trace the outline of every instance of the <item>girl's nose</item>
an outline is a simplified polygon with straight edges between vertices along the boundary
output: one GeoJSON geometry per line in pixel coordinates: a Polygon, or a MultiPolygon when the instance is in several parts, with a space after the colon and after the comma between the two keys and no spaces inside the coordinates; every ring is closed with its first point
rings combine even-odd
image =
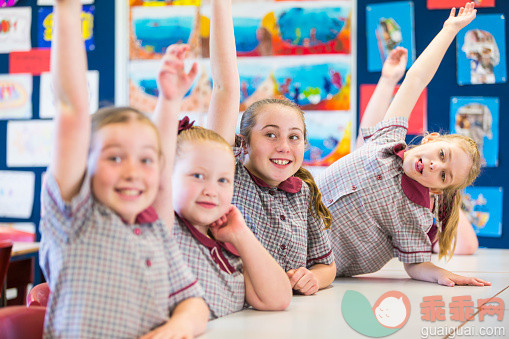
{"type": "Polygon", "coordinates": [[[285,139],[283,139],[278,143],[277,147],[277,151],[280,152],[288,152],[290,148],[287,140],[285,139]]]}
{"type": "Polygon", "coordinates": [[[216,189],[214,184],[210,183],[205,185],[203,190],[203,194],[207,196],[214,197],[217,195],[217,189],[216,189]]]}

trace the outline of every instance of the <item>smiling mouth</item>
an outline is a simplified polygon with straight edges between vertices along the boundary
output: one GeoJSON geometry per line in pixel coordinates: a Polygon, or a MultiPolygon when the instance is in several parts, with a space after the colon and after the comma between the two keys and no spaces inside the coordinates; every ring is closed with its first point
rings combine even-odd
{"type": "Polygon", "coordinates": [[[116,192],[124,196],[134,197],[137,196],[141,195],[142,191],[135,189],[115,189],[116,192]]]}
{"type": "Polygon", "coordinates": [[[217,206],[217,204],[210,202],[197,202],[198,205],[205,208],[210,209],[211,209],[217,206]]]}
{"type": "Polygon", "coordinates": [[[421,158],[415,163],[415,167],[416,171],[422,174],[423,174],[423,172],[424,166],[422,162],[422,158],[421,158]]]}
{"type": "Polygon", "coordinates": [[[291,161],[287,160],[274,159],[270,159],[271,162],[277,165],[281,166],[285,166],[289,164],[290,164],[291,161]]]}

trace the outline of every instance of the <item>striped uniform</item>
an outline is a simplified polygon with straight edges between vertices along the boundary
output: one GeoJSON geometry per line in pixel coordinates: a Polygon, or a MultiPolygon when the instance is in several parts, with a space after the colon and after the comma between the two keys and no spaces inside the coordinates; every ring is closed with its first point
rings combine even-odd
{"type": "Polygon", "coordinates": [[[236,147],[233,152],[236,156],[236,170],[234,184],[234,193],[232,202],[242,213],[248,226],[266,249],[282,267],[286,271],[303,267],[310,267],[316,264],[330,264],[335,261],[323,221],[319,218],[314,216],[310,210],[309,205],[311,194],[309,187],[296,177],[291,177],[275,188],[270,187],[260,179],[251,174],[244,166],[242,162],[241,149],[236,147]]]}
{"type": "Polygon", "coordinates": [[[429,190],[404,174],[402,167],[402,157],[406,146],[404,142],[408,123],[406,118],[395,118],[380,123],[375,127],[363,129],[365,144],[357,150],[335,162],[317,177],[317,184],[322,193],[323,201],[333,216],[330,238],[336,261],[338,276],[349,276],[377,271],[385,265],[395,255],[404,263],[417,263],[431,261],[431,243],[427,234],[433,223],[433,217],[429,209],[430,203],[429,190]]]}
{"type": "Polygon", "coordinates": [[[47,308],[44,333],[45,337],[113,338],[129,338],[138,337],[168,321],[171,311],[184,299],[203,296],[203,292],[196,279],[184,263],[177,245],[168,229],[158,218],[154,209],[150,208],[139,214],[135,225],[126,225],[118,215],[93,198],[90,187],[90,178],[86,176],[79,193],[68,203],[64,202],[54,177],[49,173],[42,189],[42,202],[44,213],[41,219],[40,230],[42,234],[40,256],[40,264],[52,292],[47,308]]]}
{"type": "Polygon", "coordinates": [[[244,277],[242,271],[242,262],[235,248],[230,244],[217,241],[205,236],[201,233],[186,220],[176,216],[173,231],[174,236],[179,245],[180,250],[184,259],[192,271],[197,277],[200,284],[203,288],[205,293],[204,298],[208,305],[211,312],[210,316],[212,320],[241,310],[245,307],[245,288],[244,277]]]}

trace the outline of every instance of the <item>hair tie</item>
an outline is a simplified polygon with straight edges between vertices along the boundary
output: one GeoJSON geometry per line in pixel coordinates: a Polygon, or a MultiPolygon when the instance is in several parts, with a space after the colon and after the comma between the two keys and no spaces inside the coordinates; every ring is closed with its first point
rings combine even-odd
{"type": "Polygon", "coordinates": [[[190,120],[188,116],[185,116],[183,119],[179,120],[178,130],[178,134],[179,134],[183,131],[191,128],[192,127],[193,127],[195,121],[190,122],[190,120]]]}

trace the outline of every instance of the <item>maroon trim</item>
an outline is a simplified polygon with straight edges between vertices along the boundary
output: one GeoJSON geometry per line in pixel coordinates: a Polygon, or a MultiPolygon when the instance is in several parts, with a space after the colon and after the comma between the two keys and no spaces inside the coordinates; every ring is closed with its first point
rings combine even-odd
{"type": "Polygon", "coordinates": [[[388,125],[390,126],[386,126],[381,128],[377,130],[373,133],[367,136],[362,137],[365,139],[363,140],[365,140],[369,138],[377,132],[378,132],[384,129],[391,127],[399,127],[403,128],[408,129],[406,126],[398,125],[388,125]]]}
{"type": "Polygon", "coordinates": [[[178,290],[175,292],[172,293],[167,297],[170,298],[175,295],[180,293],[187,289],[188,289],[193,286],[199,281],[197,280],[196,280],[187,286],[178,290]]]}
{"type": "Polygon", "coordinates": [[[308,264],[313,261],[316,261],[322,259],[331,255],[332,251],[332,248],[328,253],[319,257],[310,259],[307,260],[307,264],[308,264]]]}
{"type": "MultiPolygon", "coordinates": [[[[279,184],[277,188],[278,189],[292,194],[297,193],[301,190],[303,181],[299,177],[292,176],[287,179],[279,184]]],[[[260,187],[273,188],[262,180],[253,174],[244,166],[244,167],[256,185],[260,187]]]]}
{"type": "Polygon", "coordinates": [[[406,254],[423,253],[430,253],[433,251],[413,251],[407,252],[402,250],[395,246],[392,247],[402,253],[406,254]]]}
{"type": "Polygon", "coordinates": [[[152,223],[158,220],[158,215],[155,209],[151,206],[150,206],[144,210],[137,215],[136,218],[136,224],[152,223]]]}

